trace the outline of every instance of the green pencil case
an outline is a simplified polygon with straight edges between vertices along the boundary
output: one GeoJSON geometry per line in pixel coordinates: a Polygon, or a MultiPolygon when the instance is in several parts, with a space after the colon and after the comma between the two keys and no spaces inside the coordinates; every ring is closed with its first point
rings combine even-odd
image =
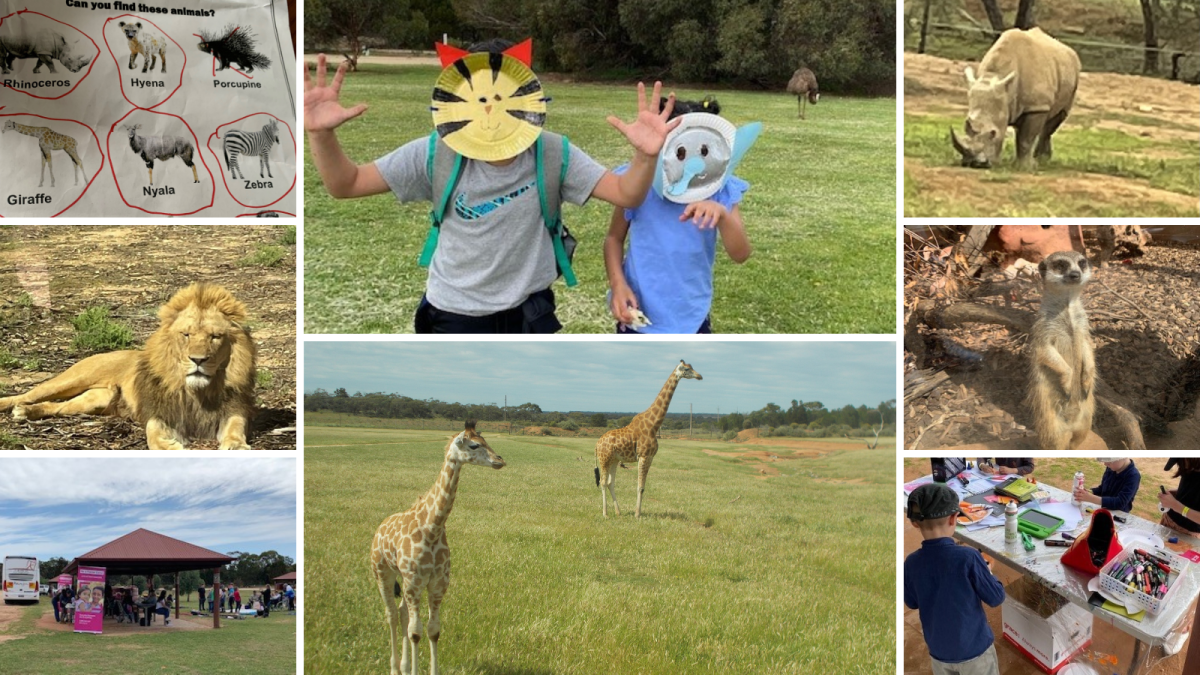
{"type": "Polygon", "coordinates": [[[1045,539],[1058,530],[1065,521],[1052,515],[1033,509],[1028,509],[1018,516],[1018,530],[1036,538],[1045,539]]]}

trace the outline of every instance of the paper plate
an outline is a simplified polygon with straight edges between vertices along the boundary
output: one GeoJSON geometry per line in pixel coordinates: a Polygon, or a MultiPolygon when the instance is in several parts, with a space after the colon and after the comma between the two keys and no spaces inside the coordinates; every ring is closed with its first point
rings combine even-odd
{"type": "Polygon", "coordinates": [[[660,155],[655,183],[664,199],[678,203],[690,203],[706,199],[716,193],[724,183],[729,165],[733,156],[737,129],[732,123],[717,115],[706,113],[690,113],[680,116],[681,122],[667,137],[660,155]]]}
{"type": "Polygon", "coordinates": [[[1059,671],[1058,675],[1100,675],[1098,671],[1091,667],[1085,664],[1073,663],[1075,664],[1069,664],[1059,671]]]}
{"type": "Polygon", "coordinates": [[[496,53],[479,52],[467,55],[442,70],[433,91],[431,106],[434,124],[442,140],[454,150],[465,157],[485,161],[498,161],[512,158],[529,148],[541,133],[546,113],[546,100],[539,81],[530,69],[513,57],[496,53]]]}

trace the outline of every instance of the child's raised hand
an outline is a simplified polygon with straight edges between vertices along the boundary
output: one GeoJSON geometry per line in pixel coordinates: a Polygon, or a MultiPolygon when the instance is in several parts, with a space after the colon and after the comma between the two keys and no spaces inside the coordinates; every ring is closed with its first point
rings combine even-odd
{"type": "Polygon", "coordinates": [[[348,63],[344,62],[338,67],[332,83],[327,86],[327,60],[325,54],[320,54],[317,59],[315,84],[306,65],[304,73],[305,92],[304,97],[304,128],[309,131],[328,131],[336,128],[348,120],[360,115],[367,110],[367,104],[361,104],[349,109],[342,106],[338,101],[348,63]]]}
{"type": "Polygon", "coordinates": [[[630,144],[638,151],[646,155],[655,156],[659,153],[668,134],[680,123],[679,119],[668,121],[675,102],[675,93],[670,94],[666,105],[662,111],[658,111],[658,104],[661,94],[662,82],[655,82],[651,100],[647,101],[644,83],[638,82],[638,115],[632,123],[626,123],[615,116],[608,116],[607,121],[625,136],[630,144]]]}
{"type": "Polygon", "coordinates": [[[628,285],[622,284],[619,287],[613,288],[610,300],[610,310],[614,317],[621,323],[628,325],[634,322],[633,310],[638,309],[638,303],[636,297],[628,285]]]}
{"type": "Polygon", "coordinates": [[[728,213],[726,208],[718,202],[705,200],[688,204],[680,218],[681,222],[690,219],[700,229],[708,229],[715,228],[728,213]]]}

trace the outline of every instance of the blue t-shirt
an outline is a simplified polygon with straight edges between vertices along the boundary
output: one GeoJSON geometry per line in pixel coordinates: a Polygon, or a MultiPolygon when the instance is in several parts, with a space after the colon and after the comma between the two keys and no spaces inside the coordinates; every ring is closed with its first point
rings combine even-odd
{"type": "Polygon", "coordinates": [[[1118,473],[1106,468],[1099,486],[1091,490],[1093,494],[1101,497],[1101,507],[1110,510],[1115,510],[1128,512],[1132,511],[1133,503],[1140,486],[1141,475],[1135,464],[1131,459],[1129,466],[1124,470],[1118,473]]]}
{"type": "Polygon", "coordinates": [[[932,658],[942,663],[960,663],[978,657],[994,643],[994,636],[980,602],[984,602],[993,607],[999,606],[1005,598],[1004,587],[991,573],[979,552],[972,548],[958,545],[949,537],[924,540],[921,548],[907,557],[904,563],[904,602],[909,607],[918,610],[926,643],[932,658]]]}
{"type": "MultiPolygon", "coordinates": [[[[627,282],[637,299],[640,308],[653,325],[638,329],[639,333],[674,334],[695,334],[711,310],[713,271],[718,233],[716,228],[701,229],[690,220],[679,221],[687,205],[665,200],[652,189],[643,204],[634,209],[626,209],[624,215],[629,224],[629,243],[622,268],[627,282]]],[[[709,198],[731,211],[749,188],[749,183],[731,175],[720,190],[709,198]]],[[[623,165],[613,171],[620,176],[629,168],[623,165]]]]}

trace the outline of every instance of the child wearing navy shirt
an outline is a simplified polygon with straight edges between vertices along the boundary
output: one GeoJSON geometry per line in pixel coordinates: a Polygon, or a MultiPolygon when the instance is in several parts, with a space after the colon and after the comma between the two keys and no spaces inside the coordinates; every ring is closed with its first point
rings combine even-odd
{"type": "Polygon", "coordinates": [[[923,634],[930,653],[934,675],[1000,675],[993,634],[980,601],[994,607],[999,606],[1005,598],[1004,588],[991,573],[981,554],[974,549],[957,545],[952,538],[960,513],[958,496],[944,484],[933,483],[920,486],[910,496],[908,502],[908,519],[920,530],[924,540],[921,549],[908,556],[904,564],[904,603],[919,612],[923,634]]]}
{"type": "Polygon", "coordinates": [[[1140,486],[1141,475],[1134,462],[1128,458],[1101,458],[1097,461],[1105,464],[1106,468],[1099,486],[1091,489],[1082,488],[1075,491],[1074,496],[1078,501],[1096,504],[1110,511],[1132,512],[1133,503],[1140,486]]]}

